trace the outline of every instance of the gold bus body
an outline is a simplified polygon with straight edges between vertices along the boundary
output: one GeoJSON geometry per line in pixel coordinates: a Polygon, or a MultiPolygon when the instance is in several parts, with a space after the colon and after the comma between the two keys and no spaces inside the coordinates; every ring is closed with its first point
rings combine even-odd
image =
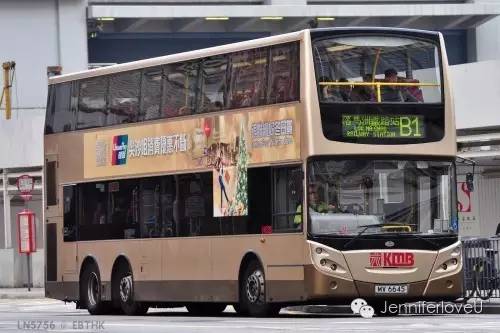
{"type": "MultiPolygon", "coordinates": [[[[238,279],[245,256],[251,253],[259,259],[264,269],[267,301],[288,304],[319,302],[324,303],[346,302],[358,297],[374,297],[374,284],[409,284],[409,293],[400,299],[452,299],[460,296],[462,289],[462,254],[456,254],[459,242],[438,251],[424,251],[407,249],[415,254],[416,267],[391,269],[367,267],[371,250],[341,251],[307,240],[307,222],[301,233],[216,236],[63,242],[63,202],[59,199],[57,205],[47,207],[44,218],[48,226],[53,225],[57,231],[57,256],[46,260],[56,260],[57,281],[46,281],[46,297],[78,301],[80,272],[85,261],[92,258],[98,266],[102,283],[103,300],[111,300],[111,278],[113,266],[119,256],[129,261],[134,276],[136,300],[165,303],[208,302],[237,303],[239,299],[238,279]],[[445,271],[440,266],[451,258],[457,258],[457,264],[445,271]],[[336,263],[336,271],[321,262],[336,263]],[[322,247],[321,255],[315,250],[322,247]]],[[[437,142],[391,146],[344,143],[327,140],[321,132],[321,123],[309,30],[299,32],[157,58],[51,78],[50,84],[197,58],[293,41],[300,41],[300,101],[275,105],[218,112],[213,115],[258,112],[266,107],[270,112],[283,108],[294,108],[300,124],[300,159],[284,160],[278,164],[301,164],[305,171],[308,156],[335,155],[346,157],[358,155],[387,155],[443,157],[455,158],[456,154],[455,124],[449,74],[446,59],[444,43],[441,37],[445,116],[444,138],[437,142]]],[[[150,176],[211,170],[179,170],[168,172],[140,173],[133,175],[88,179],[84,177],[84,133],[98,133],[104,130],[126,128],[148,124],[194,119],[201,116],[192,115],[168,120],[163,120],[55,134],[45,135],[44,150],[46,161],[56,161],[57,198],[62,198],[62,185],[91,181],[150,176]]],[[[379,252],[390,251],[386,249],[372,249],[379,252]]]]}

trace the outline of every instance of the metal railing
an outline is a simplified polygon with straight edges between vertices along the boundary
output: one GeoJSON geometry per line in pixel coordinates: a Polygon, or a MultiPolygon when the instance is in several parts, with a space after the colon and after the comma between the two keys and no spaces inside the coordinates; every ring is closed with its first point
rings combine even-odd
{"type": "Polygon", "coordinates": [[[500,298],[500,257],[499,253],[500,245],[500,237],[493,237],[491,238],[480,238],[466,239],[462,241],[463,246],[464,280],[464,299],[466,300],[471,298],[478,297],[484,300],[491,298],[500,298]]]}

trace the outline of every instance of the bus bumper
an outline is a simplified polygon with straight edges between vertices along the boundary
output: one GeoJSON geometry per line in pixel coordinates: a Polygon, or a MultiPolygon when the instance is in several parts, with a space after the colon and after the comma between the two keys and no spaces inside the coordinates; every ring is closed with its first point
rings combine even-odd
{"type": "Polygon", "coordinates": [[[438,278],[428,281],[422,281],[407,283],[408,287],[408,293],[403,295],[393,294],[375,294],[375,287],[378,283],[342,279],[326,275],[320,272],[312,265],[308,265],[304,268],[307,298],[311,300],[324,300],[328,303],[336,303],[336,300],[352,300],[356,298],[389,300],[391,299],[403,301],[416,301],[433,300],[437,301],[446,300],[454,300],[462,296],[463,284],[463,278],[461,270],[451,275],[438,278]]]}

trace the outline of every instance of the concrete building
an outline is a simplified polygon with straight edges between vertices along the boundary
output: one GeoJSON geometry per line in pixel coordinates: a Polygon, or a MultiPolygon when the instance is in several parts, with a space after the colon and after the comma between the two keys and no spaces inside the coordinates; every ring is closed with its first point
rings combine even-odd
{"type": "Polygon", "coordinates": [[[476,159],[480,165],[476,167],[476,191],[469,196],[472,209],[462,213],[462,235],[490,235],[500,220],[500,121],[496,108],[500,103],[500,91],[496,79],[500,74],[500,3],[494,0],[199,0],[4,0],[0,2],[0,27],[3,32],[0,62],[15,60],[17,65],[12,98],[14,109],[12,119],[7,121],[0,116],[0,189],[1,193],[0,238],[0,266],[10,268],[0,270],[0,286],[22,286],[26,281],[26,260],[17,253],[15,214],[24,207],[15,186],[15,179],[22,174],[32,174],[37,182],[33,199],[28,205],[37,213],[38,252],[34,256],[34,285],[43,285],[43,230],[42,219],[43,203],[41,192],[43,157],[42,144],[48,66],[62,66],[63,73],[78,71],[86,68],[162,55],[312,27],[347,26],[384,26],[440,30],[445,35],[454,82],[460,145],[464,156],[476,159]]]}

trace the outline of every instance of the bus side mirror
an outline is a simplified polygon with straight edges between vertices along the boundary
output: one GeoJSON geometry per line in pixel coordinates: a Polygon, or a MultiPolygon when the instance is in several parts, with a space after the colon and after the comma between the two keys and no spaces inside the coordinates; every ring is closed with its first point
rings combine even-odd
{"type": "Polygon", "coordinates": [[[473,192],[474,190],[474,175],[471,173],[467,173],[466,176],[466,183],[467,189],[469,192],[473,192]]]}

